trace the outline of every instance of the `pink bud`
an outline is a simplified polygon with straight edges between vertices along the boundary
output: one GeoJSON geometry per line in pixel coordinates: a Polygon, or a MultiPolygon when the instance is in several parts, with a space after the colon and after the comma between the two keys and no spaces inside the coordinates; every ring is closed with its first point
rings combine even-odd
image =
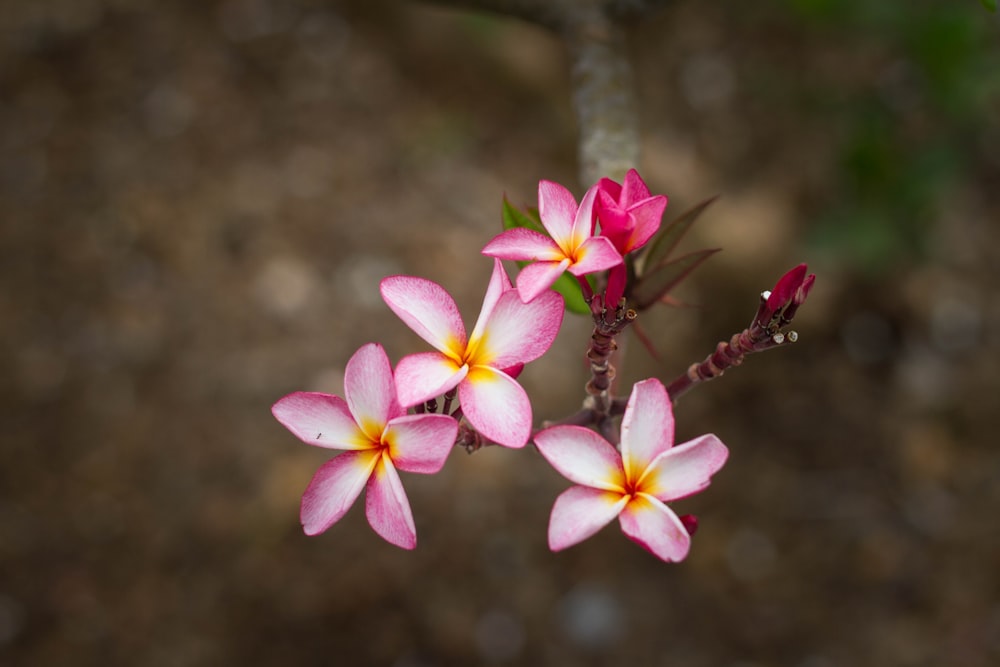
{"type": "Polygon", "coordinates": [[[803,263],[790,270],[780,278],[768,297],[767,302],[767,307],[770,312],[776,312],[789,303],[796,295],[806,278],[807,265],[803,263]]]}
{"type": "Polygon", "coordinates": [[[689,514],[678,517],[679,518],[689,535],[693,536],[697,531],[699,522],[697,517],[693,514],[689,514]]]}

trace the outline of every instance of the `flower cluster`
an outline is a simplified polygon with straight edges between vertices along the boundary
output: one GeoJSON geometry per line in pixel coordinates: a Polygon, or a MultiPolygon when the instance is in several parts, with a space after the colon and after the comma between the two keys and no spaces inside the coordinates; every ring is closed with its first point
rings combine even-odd
{"type": "MultiPolygon", "coordinates": [[[[616,337],[637,316],[634,309],[665,300],[666,292],[714,250],[674,260],[668,254],[694,218],[690,214],[660,229],[668,198],[652,194],[634,169],[620,183],[604,178],[587,190],[579,204],[567,188],[554,182],[540,181],[537,212],[505,211],[505,231],[487,243],[481,253],[493,259],[493,270],[477,320],[468,334],[455,301],[441,285],[419,277],[392,275],[381,280],[380,291],[385,304],[433,350],[403,356],[394,369],[382,346],[369,342],[354,354],[345,368],[344,398],[317,392],[295,392],[280,399],[271,409],[277,420],[308,445],[344,451],[319,468],[302,497],[301,522],[307,535],[321,534],[346,514],[364,487],[366,516],[374,531],[393,545],[412,550],[417,540],[411,509],[397,470],[427,474],[439,472],[456,443],[472,450],[485,443],[520,449],[530,441],[556,470],[575,484],[556,499],[550,518],[549,547],[555,552],[580,542],[617,517],[625,535],[664,561],[679,561],[687,555],[696,519],[679,516],[666,504],[703,490],[728,457],[727,448],[712,434],[675,446],[671,390],[655,378],[637,382],[626,403],[610,395],[608,358],[616,337]],[[594,374],[582,412],[535,433],[531,400],[517,379],[524,366],[545,354],[554,343],[566,310],[582,298],[596,325],[588,357],[594,374]],[[510,260],[522,265],[514,287],[500,260],[510,260]],[[635,254],[649,244],[641,260],[635,254]],[[620,431],[610,425],[620,417],[620,431]]],[[[786,324],[813,284],[803,267],[763,296],[772,329],[786,324]]]]}

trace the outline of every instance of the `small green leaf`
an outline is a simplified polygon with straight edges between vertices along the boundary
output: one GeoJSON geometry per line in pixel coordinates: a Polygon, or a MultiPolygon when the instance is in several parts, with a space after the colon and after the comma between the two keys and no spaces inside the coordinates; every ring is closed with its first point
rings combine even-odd
{"type": "Polygon", "coordinates": [[[531,210],[524,212],[514,207],[505,196],[503,200],[502,213],[502,223],[505,230],[516,228],[526,228],[543,234],[548,235],[538,219],[537,213],[531,210]]]}
{"type": "Polygon", "coordinates": [[[714,248],[693,252],[661,265],[643,275],[632,289],[631,296],[638,309],[643,310],[654,304],[668,294],[670,290],[682,281],[696,268],[709,257],[721,248],[714,248]]]}
{"type": "Polygon", "coordinates": [[[717,199],[717,196],[706,200],[693,207],[665,226],[657,233],[649,244],[648,249],[645,253],[644,261],[646,271],[650,272],[668,260],[671,253],[702,212],[717,199]]]}
{"type": "Polygon", "coordinates": [[[578,280],[569,273],[563,273],[555,282],[551,288],[561,294],[564,298],[566,310],[573,313],[581,315],[589,315],[591,311],[583,296],[578,280]]]}
{"type": "Polygon", "coordinates": [[[996,13],[998,5],[998,0],[980,0],[983,7],[992,13],[996,13]]]}

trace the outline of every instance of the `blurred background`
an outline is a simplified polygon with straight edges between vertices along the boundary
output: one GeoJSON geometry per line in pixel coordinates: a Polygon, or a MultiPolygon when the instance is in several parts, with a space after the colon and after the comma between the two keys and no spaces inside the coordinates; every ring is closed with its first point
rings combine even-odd
{"type": "MultiPolygon", "coordinates": [[[[342,365],[363,342],[381,341],[393,359],[425,347],[381,302],[376,285],[384,274],[407,273],[433,279],[454,294],[471,326],[492,265],[477,252],[500,228],[501,197],[531,206],[539,178],[564,182],[580,195],[566,53],[552,34],[519,21],[410,2],[343,0],[5,0],[0,3],[0,609],[0,665],[13,665],[642,665],[807,667],[1000,664],[1000,452],[990,434],[999,406],[1000,297],[995,289],[1000,252],[1000,22],[975,1],[773,0],[761,3],[676,1],[629,32],[642,118],[642,173],[654,191],[670,195],[667,220],[707,197],[718,195],[682,248],[724,247],[674,295],[691,305],[643,315],[661,359],[631,340],[622,379],[672,378],[750,321],[760,292],[791,266],[806,260],[819,279],[796,321],[798,344],[762,355],[682,398],[677,406],[679,440],[715,431],[732,451],[709,491],[675,504],[702,521],[684,563],[666,566],[625,539],[614,525],[577,547],[551,555],[544,539],[551,502],[568,485],[532,450],[455,451],[438,476],[403,475],[420,536],[414,553],[391,547],[370,531],[360,504],[323,536],[306,539],[297,523],[300,492],[329,453],[304,446],[272,419],[269,405],[293,389],[342,391],[342,365]]],[[[523,374],[538,420],[566,415],[580,406],[588,322],[568,317],[555,349],[523,374]]]]}

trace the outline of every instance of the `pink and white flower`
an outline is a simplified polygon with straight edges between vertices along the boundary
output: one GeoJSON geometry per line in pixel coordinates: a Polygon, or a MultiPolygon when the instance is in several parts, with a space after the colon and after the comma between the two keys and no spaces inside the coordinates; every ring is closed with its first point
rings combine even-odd
{"type": "Polygon", "coordinates": [[[408,415],[397,399],[397,390],[390,363],[382,347],[376,344],[366,344],[354,354],[345,367],[345,399],[332,395],[314,392],[295,392],[280,399],[271,409],[278,421],[304,442],[315,446],[346,451],[330,460],[319,469],[304,492],[301,507],[301,521],[306,534],[315,535],[324,532],[348,511],[362,491],[366,487],[366,516],[375,532],[392,544],[407,549],[416,548],[416,531],[410,506],[397,471],[431,474],[441,469],[455,442],[458,426],[457,421],[448,415],[430,414],[408,415]]]}
{"type": "Polygon", "coordinates": [[[681,519],[665,503],[697,493],[709,485],[710,477],[721,468],[728,456],[728,450],[714,434],[704,435],[674,447],[674,421],[670,399],[663,385],[655,378],[636,383],[628,401],[621,427],[621,452],[594,431],[578,426],[554,426],[539,432],[534,439],[538,450],[558,472],[577,484],[561,494],[553,505],[548,532],[549,547],[558,552],[589,537],[617,517],[624,535],[666,562],[685,559],[690,547],[690,535],[681,519]]]}
{"type": "Polygon", "coordinates": [[[596,185],[587,191],[578,207],[575,198],[564,186],[544,180],[539,183],[539,217],[550,237],[530,229],[516,228],[505,231],[489,242],[482,250],[482,254],[500,259],[535,262],[524,267],[517,276],[517,288],[523,302],[529,302],[547,290],[566,270],[578,277],[605,270],[622,263],[622,257],[609,240],[600,236],[594,236],[594,203],[597,192],[596,185]]]}
{"type": "Polygon", "coordinates": [[[476,325],[468,338],[456,304],[450,295],[437,283],[417,277],[391,276],[382,280],[380,288],[384,301],[407,325],[438,351],[405,356],[398,364],[396,374],[399,402],[405,406],[415,405],[455,389],[464,415],[477,431],[494,442],[512,448],[524,447],[530,435],[532,424],[532,410],[527,394],[514,378],[523,365],[540,357],[549,349],[561,325],[563,314],[563,298],[552,291],[528,303],[522,302],[499,261],[495,259],[493,272],[476,325]]]}

